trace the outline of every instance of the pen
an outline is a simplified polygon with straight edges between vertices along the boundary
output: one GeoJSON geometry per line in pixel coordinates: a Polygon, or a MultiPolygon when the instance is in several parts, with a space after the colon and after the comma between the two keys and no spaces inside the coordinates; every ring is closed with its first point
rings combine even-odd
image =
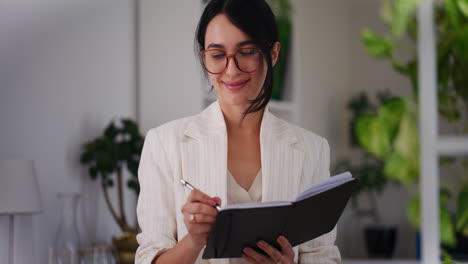
{"type": "MultiPolygon", "coordinates": [[[[180,181],[182,185],[190,190],[192,190],[192,191],[196,189],[195,187],[188,182],[182,179],[180,181]]],[[[218,205],[215,206],[215,207],[218,211],[220,210],[220,206],[218,205]]]]}

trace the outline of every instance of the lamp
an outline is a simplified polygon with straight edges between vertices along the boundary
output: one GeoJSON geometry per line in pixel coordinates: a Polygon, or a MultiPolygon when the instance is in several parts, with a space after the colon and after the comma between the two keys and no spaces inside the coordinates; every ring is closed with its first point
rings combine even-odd
{"type": "Polygon", "coordinates": [[[9,222],[10,227],[9,230],[9,262],[10,264],[14,263],[14,216],[16,215],[40,213],[41,209],[40,196],[33,161],[21,160],[0,160],[0,215],[7,215],[10,217],[9,222]]]}

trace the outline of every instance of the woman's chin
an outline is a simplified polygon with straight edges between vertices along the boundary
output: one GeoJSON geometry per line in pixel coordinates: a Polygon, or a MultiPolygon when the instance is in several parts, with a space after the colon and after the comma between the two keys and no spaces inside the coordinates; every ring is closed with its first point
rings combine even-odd
{"type": "Polygon", "coordinates": [[[225,104],[229,105],[242,106],[247,106],[249,105],[249,101],[247,97],[245,95],[235,94],[231,94],[229,95],[225,95],[220,98],[220,102],[221,101],[225,104]]]}

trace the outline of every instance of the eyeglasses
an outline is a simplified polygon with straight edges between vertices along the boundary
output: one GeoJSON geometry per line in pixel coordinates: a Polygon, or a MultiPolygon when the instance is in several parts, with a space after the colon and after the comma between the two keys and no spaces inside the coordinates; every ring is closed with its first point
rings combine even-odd
{"type": "Polygon", "coordinates": [[[257,68],[261,60],[262,54],[260,50],[256,48],[241,48],[233,54],[226,54],[225,50],[219,49],[212,49],[204,50],[200,52],[204,68],[210,73],[215,74],[219,74],[223,73],[226,69],[229,63],[229,58],[234,58],[234,61],[238,69],[243,72],[248,73],[254,72],[257,68]]]}

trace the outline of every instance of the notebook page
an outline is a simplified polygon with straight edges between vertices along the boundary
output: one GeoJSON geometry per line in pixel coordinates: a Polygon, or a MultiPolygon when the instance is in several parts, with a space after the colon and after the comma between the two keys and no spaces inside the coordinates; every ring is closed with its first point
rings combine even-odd
{"type": "Polygon", "coordinates": [[[309,197],[325,191],[331,189],[335,187],[343,184],[352,180],[352,176],[350,172],[345,172],[332,177],[331,177],[326,180],[322,181],[322,182],[307,189],[297,196],[296,201],[299,201],[309,197]]]}
{"type": "Polygon", "coordinates": [[[227,205],[221,208],[220,211],[230,209],[238,209],[257,208],[269,207],[280,206],[285,206],[290,205],[293,203],[286,201],[271,201],[267,202],[263,202],[247,203],[239,204],[227,205]]]}

